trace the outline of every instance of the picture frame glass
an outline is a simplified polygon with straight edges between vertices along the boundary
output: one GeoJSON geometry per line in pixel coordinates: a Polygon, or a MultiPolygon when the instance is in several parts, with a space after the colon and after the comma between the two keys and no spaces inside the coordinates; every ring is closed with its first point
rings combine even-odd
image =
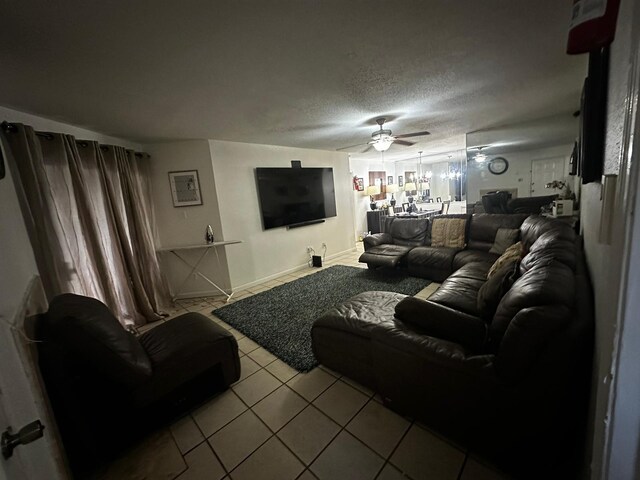
{"type": "Polygon", "coordinates": [[[202,200],[197,169],[196,170],[180,171],[169,172],[169,178],[173,202],[174,207],[202,205],[202,200]]]}

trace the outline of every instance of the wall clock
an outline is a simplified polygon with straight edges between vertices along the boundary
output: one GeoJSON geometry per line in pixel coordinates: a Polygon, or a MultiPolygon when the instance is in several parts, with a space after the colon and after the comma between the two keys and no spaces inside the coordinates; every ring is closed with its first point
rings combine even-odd
{"type": "Polygon", "coordinates": [[[488,164],[488,168],[491,173],[497,175],[504,174],[507,170],[509,165],[506,159],[502,157],[494,157],[488,164]]]}

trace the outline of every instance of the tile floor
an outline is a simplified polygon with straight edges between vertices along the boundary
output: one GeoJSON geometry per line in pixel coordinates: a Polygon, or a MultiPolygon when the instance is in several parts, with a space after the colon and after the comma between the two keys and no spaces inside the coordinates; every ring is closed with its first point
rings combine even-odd
{"type": "MultiPolygon", "coordinates": [[[[411,419],[402,417],[383,406],[378,395],[348,378],[321,366],[308,373],[299,373],[210,313],[224,302],[210,297],[178,301],[172,317],[190,311],[199,311],[230,331],[238,341],[241,357],[242,376],[232,387],[168,428],[154,433],[103,471],[98,477],[106,479],[244,480],[375,479],[381,480],[408,479],[496,480],[506,477],[411,419]]],[[[234,294],[232,302],[317,271],[309,268],[234,294]]],[[[337,264],[364,267],[357,262],[360,252],[356,251],[325,262],[324,268],[337,264]]],[[[426,298],[439,286],[433,283],[415,296],[426,298]]],[[[145,327],[153,328],[157,323],[145,327]]]]}

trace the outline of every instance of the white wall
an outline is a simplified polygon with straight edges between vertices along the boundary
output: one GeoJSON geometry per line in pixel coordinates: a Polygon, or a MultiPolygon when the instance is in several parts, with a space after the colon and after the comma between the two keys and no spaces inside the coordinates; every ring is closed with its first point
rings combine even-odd
{"type": "MultiPolygon", "coordinates": [[[[573,144],[524,151],[506,152],[491,156],[490,158],[497,156],[504,157],[510,163],[506,172],[500,175],[495,175],[488,171],[487,161],[480,163],[473,161],[468,162],[467,168],[468,176],[467,203],[475,203],[481,199],[480,190],[489,189],[497,189],[518,188],[518,197],[530,197],[532,161],[538,160],[562,158],[565,164],[565,179],[568,174],[568,163],[573,148],[573,144]]],[[[536,193],[536,196],[545,195],[536,193]]]]}
{"type": "Polygon", "coordinates": [[[581,199],[581,223],[584,236],[586,253],[595,293],[596,335],[595,344],[593,400],[593,445],[592,478],[607,478],[621,480],[638,478],[638,433],[640,429],[640,404],[637,394],[639,382],[637,363],[627,362],[618,350],[620,344],[637,352],[640,348],[637,331],[632,328],[625,329],[625,322],[638,323],[638,311],[619,311],[621,278],[626,269],[637,270],[638,264],[625,264],[628,259],[624,257],[625,247],[640,242],[640,238],[626,237],[627,222],[638,215],[631,210],[633,196],[625,192],[637,192],[639,187],[637,179],[630,179],[629,172],[638,172],[637,143],[634,147],[632,156],[625,146],[632,132],[638,135],[638,131],[624,133],[629,99],[637,101],[638,85],[637,69],[634,85],[630,85],[630,72],[638,62],[638,36],[640,28],[639,10],[632,0],[622,0],[618,20],[616,39],[611,48],[608,96],[605,166],[605,174],[619,174],[617,192],[613,204],[603,211],[600,182],[583,185],[581,199]],[[605,218],[611,221],[611,244],[605,244],[599,241],[600,228],[605,218]],[[631,182],[629,189],[625,191],[627,183],[631,182]],[[632,86],[636,91],[629,91],[632,86]]]}
{"type": "MultiPolygon", "coordinates": [[[[212,225],[215,240],[223,240],[223,234],[208,140],[191,140],[175,142],[145,145],[145,151],[151,155],[150,170],[156,221],[156,228],[158,247],[167,247],[206,244],[205,233],[207,225],[212,225]],[[181,170],[197,170],[203,204],[198,206],[174,207],[170,187],[168,172],[181,170]]],[[[218,264],[214,251],[209,251],[199,269],[221,287],[227,291],[232,286],[229,277],[225,249],[232,247],[217,247],[220,263],[218,264]]],[[[162,270],[168,282],[172,293],[176,294],[180,285],[191,269],[169,252],[159,254],[162,270]]],[[[199,277],[191,276],[180,291],[186,296],[211,295],[220,294],[208,283],[199,277]]],[[[192,250],[180,252],[191,264],[195,263],[204,250],[192,250]]]]}
{"type": "Polygon", "coordinates": [[[327,257],[355,248],[355,239],[352,203],[352,177],[349,171],[348,157],[345,153],[210,140],[209,142],[217,192],[224,240],[242,240],[243,244],[227,247],[227,255],[231,284],[236,288],[258,283],[281,273],[301,268],[307,264],[306,245],[312,246],[318,254],[322,251],[321,246],[324,241],[328,245],[327,257]],[[255,167],[289,167],[291,160],[301,160],[303,167],[333,167],[337,216],[329,218],[323,223],[293,229],[279,228],[263,231],[258,199],[255,174],[255,167]]]}

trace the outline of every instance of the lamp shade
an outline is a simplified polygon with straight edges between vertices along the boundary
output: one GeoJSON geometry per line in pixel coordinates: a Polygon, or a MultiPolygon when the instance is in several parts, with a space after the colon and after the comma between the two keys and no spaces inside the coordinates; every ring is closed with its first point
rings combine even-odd
{"type": "Polygon", "coordinates": [[[416,185],[415,183],[411,182],[407,183],[405,183],[404,191],[413,191],[417,190],[416,185]]]}
{"type": "Polygon", "coordinates": [[[386,193],[396,193],[400,190],[399,189],[397,184],[390,184],[392,185],[387,185],[386,189],[386,193]]]}
{"type": "Polygon", "coordinates": [[[371,185],[367,187],[366,191],[366,195],[377,195],[381,193],[381,190],[379,185],[371,185]]]}

